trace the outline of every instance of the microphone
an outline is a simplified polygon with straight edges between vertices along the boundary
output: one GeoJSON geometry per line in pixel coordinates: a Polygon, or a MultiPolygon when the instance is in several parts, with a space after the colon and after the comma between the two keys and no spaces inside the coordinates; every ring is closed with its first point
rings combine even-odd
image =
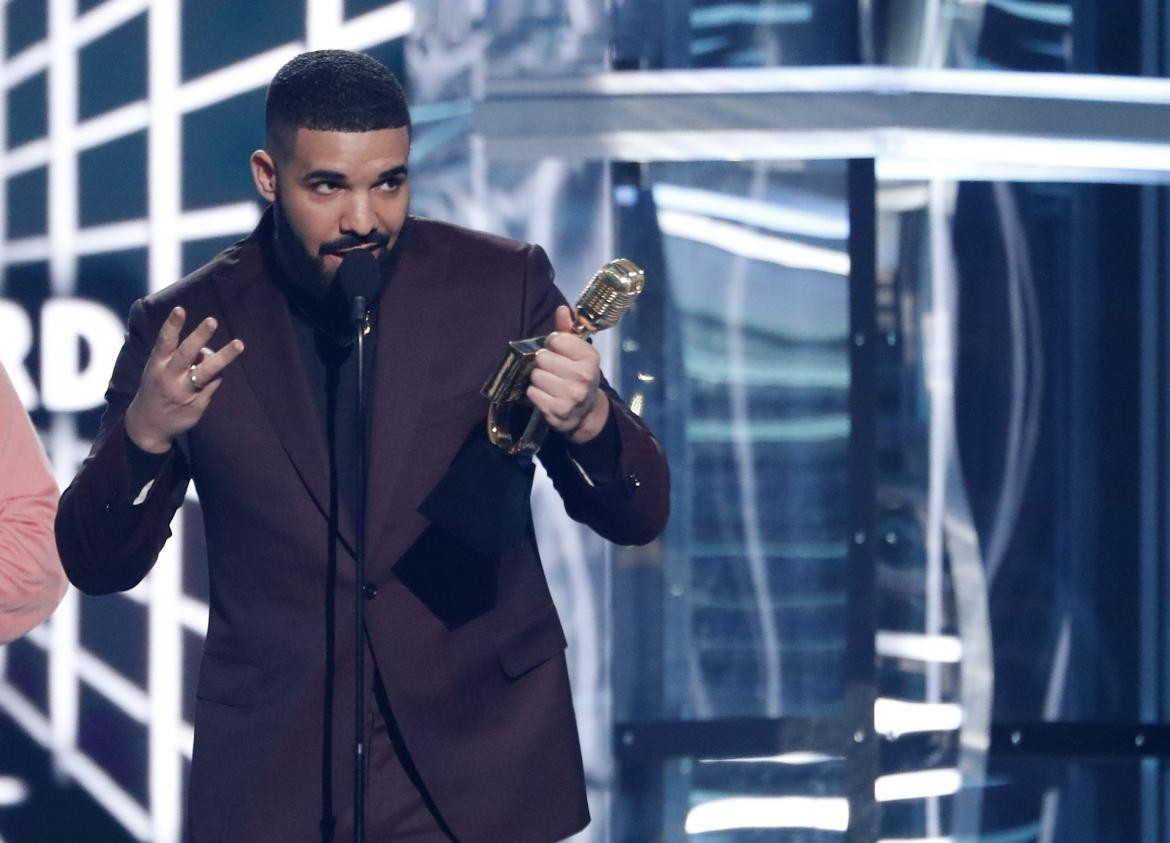
{"type": "Polygon", "coordinates": [[[369,302],[377,293],[381,284],[378,260],[370,250],[360,248],[352,250],[345,255],[337,271],[336,281],[345,297],[352,303],[351,318],[355,323],[364,319],[369,302]]]}
{"type": "Polygon", "coordinates": [[[368,302],[377,294],[381,283],[378,261],[367,249],[355,249],[346,254],[337,270],[336,282],[342,293],[350,302],[357,370],[356,388],[357,438],[353,444],[357,470],[354,504],[355,514],[354,581],[354,727],[353,774],[354,842],[365,843],[366,747],[364,737],[365,721],[365,613],[366,511],[368,487],[368,438],[369,434],[364,337],[369,331],[366,322],[368,302]]]}
{"type": "Polygon", "coordinates": [[[581,294],[576,305],[576,315],[573,332],[579,336],[587,336],[616,324],[633,303],[637,295],[642,291],[645,281],[644,271],[636,263],[624,258],[618,258],[605,263],[592,277],[581,294]]]}

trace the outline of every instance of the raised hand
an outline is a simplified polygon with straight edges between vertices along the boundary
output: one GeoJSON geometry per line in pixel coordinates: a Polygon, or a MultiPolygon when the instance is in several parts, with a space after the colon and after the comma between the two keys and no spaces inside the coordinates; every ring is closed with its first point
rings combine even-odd
{"type": "Polygon", "coordinates": [[[164,453],[169,450],[175,437],[191,429],[200,420],[222,383],[220,373],[244,351],[244,343],[236,338],[214,353],[206,345],[218,327],[214,318],[204,319],[181,343],[179,337],[187,316],[180,306],[172,310],[160,331],[145,367],[140,385],[125,414],[125,432],[137,446],[150,453],[164,453]]]}
{"type": "Polygon", "coordinates": [[[570,309],[562,304],[555,313],[555,332],[549,335],[545,348],[538,352],[526,395],[551,427],[564,435],[576,445],[591,441],[604,428],[609,412],[609,400],[600,388],[600,355],[592,345],[571,332],[573,323],[570,309]]]}

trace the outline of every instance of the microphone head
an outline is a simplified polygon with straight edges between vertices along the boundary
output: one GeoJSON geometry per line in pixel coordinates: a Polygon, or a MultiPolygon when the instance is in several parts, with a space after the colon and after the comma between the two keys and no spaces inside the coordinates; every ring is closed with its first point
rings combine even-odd
{"type": "Polygon", "coordinates": [[[610,327],[617,323],[644,287],[645,275],[641,267],[626,258],[618,258],[604,264],[595,274],[586,286],[576,305],[578,323],[583,323],[590,333],[610,327]]]}
{"type": "Polygon", "coordinates": [[[372,252],[366,249],[355,249],[345,255],[336,273],[336,281],[347,300],[351,301],[360,296],[368,303],[378,291],[381,285],[380,270],[377,259],[372,252]]]}

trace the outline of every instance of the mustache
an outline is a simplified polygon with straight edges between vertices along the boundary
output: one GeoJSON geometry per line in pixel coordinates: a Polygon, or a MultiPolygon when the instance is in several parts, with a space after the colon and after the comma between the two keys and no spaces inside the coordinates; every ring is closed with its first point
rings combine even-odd
{"type": "Polygon", "coordinates": [[[363,247],[384,248],[389,242],[388,233],[376,231],[362,237],[351,235],[346,235],[331,241],[322,244],[319,249],[319,255],[333,254],[355,248],[363,247]]]}

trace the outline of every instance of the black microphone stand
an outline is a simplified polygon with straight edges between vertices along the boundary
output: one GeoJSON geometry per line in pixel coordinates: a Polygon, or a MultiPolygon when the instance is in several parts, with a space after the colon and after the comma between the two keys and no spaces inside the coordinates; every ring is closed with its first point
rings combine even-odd
{"type": "Polygon", "coordinates": [[[355,350],[357,357],[357,411],[358,415],[356,452],[357,458],[357,488],[355,498],[355,571],[354,652],[355,656],[354,705],[355,738],[354,753],[354,796],[353,800],[354,822],[354,843],[365,843],[365,793],[366,789],[365,698],[364,666],[365,662],[365,535],[367,480],[367,431],[368,425],[364,349],[364,340],[366,313],[366,298],[359,295],[353,298],[351,315],[355,332],[355,350]]]}

